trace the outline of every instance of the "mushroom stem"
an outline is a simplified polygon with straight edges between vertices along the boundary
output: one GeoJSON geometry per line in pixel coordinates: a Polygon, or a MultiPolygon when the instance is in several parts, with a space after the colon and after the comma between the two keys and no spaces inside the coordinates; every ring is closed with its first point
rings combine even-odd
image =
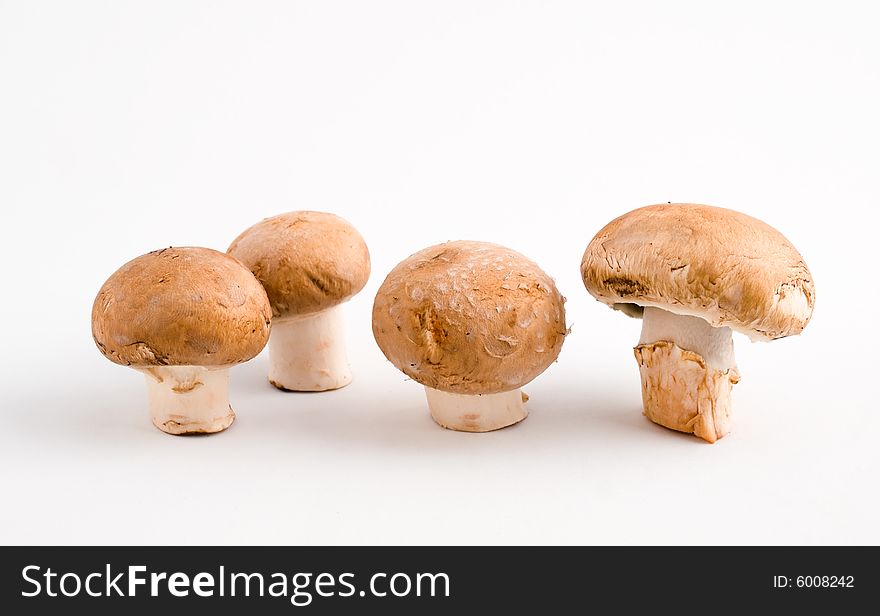
{"type": "Polygon", "coordinates": [[[732,386],[740,380],[735,361],[730,327],[714,327],[699,317],[678,315],[655,307],[646,307],[644,311],[642,332],[639,344],[634,350],[640,368],[644,413],[650,420],[668,428],[693,434],[711,443],[728,434],[731,409],[730,394],[732,386]]]}
{"type": "Polygon", "coordinates": [[[528,413],[524,406],[527,396],[518,389],[500,393],[467,395],[441,391],[426,386],[425,390],[429,408],[434,421],[444,428],[460,431],[475,432],[484,432],[496,430],[518,423],[527,417],[528,413]]]}
{"type": "Polygon", "coordinates": [[[270,363],[269,380],[276,388],[293,391],[323,391],[341,388],[350,383],[352,379],[344,342],[344,323],[341,305],[320,312],[303,316],[277,320],[273,324],[269,342],[270,363]]]}
{"type": "Polygon", "coordinates": [[[177,435],[199,434],[220,432],[230,426],[235,419],[235,415],[229,404],[228,391],[229,367],[211,368],[195,366],[154,366],[141,369],[145,375],[148,388],[151,419],[155,426],[166,433],[177,435]]]}

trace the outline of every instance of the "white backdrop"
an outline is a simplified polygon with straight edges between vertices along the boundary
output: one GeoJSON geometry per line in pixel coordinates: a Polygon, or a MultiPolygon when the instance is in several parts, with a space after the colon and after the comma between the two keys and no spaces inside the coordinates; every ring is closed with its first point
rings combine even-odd
{"type": "Polygon", "coordinates": [[[16,2],[0,1],[0,206],[3,212],[2,391],[0,417],[0,543],[564,543],[879,543],[878,428],[873,320],[876,213],[880,200],[880,44],[870,3],[702,2],[16,2]],[[224,248],[242,229],[264,217],[295,208],[334,211],[358,226],[373,251],[373,274],[367,288],[346,306],[354,384],[326,394],[282,394],[265,382],[266,354],[232,372],[231,399],[239,419],[228,432],[205,438],[168,437],[149,424],[143,376],[104,360],[90,338],[90,306],[100,285],[122,262],[169,244],[224,248]],[[613,217],[637,206],[666,201],[702,202],[739,209],[777,226],[803,253],[815,276],[818,300],[813,321],[802,336],[763,345],[735,336],[742,381],[734,390],[734,432],[714,445],[662,429],[642,417],[637,367],[632,352],[640,325],[589,298],[579,278],[580,257],[591,236],[613,217]],[[388,364],[372,340],[369,318],[373,294],[391,266],[422,247],[450,239],[481,239],[509,245],[539,262],[566,296],[571,333],[557,362],[529,386],[531,417],[513,428],[478,436],[441,430],[428,416],[422,389],[388,364]]]}

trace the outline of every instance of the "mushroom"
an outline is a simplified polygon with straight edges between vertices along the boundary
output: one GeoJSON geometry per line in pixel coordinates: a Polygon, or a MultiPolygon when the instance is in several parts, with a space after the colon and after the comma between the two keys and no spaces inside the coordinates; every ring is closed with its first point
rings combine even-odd
{"type": "Polygon", "coordinates": [[[732,331],[743,332],[753,340],[769,341],[800,333],[811,318],[815,297],[813,279],[801,255],[780,232],[758,219],[728,209],[696,204],[664,204],[639,208],[610,222],[592,239],[583,256],[581,271],[586,289],[601,302],[643,320],[640,340],[634,351],[640,368],[644,414],[656,424],[698,436],[711,443],[729,433],[731,387],[740,380],[734,357],[732,331]]]}
{"type": "Polygon", "coordinates": [[[270,362],[269,381],[279,389],[293,391],[323,391],[341,388],[351,382],[352,376],[345,349],[344,323],[341,305],[362,289],[370,275],[370,256],[364,240],[354,227],[342,218],[328,213],[309,211],[295,211],[265,219],[242,232],[232,243],[227,252],[249,268],[266,290],[272,307],[273,327],[269,343],[270,362]]]}
{"type": "Polygon", "coordinates": [[[152,423],[166,433],[178,435],[219,432],[227,428],[236,418],[228,400],[228,375],[230,366],[251,359],[261,351],[269,337],[271,311],[266,294],[256,279],[236,260],[221,252],[205,248],[183,247],[158,250],[138,257],[122,266],[104,283],[95,300],[92,311],[92,336],[102,354],[115,363],[131,367],[146,374],[152,423]]]}
{"type": "Polygon", "coordinates": [[[378,345],[389,361],[410,377],[424,386],[431,415],[440,426],[459,431],[486,432],[515,424],[528,416],[524,404],[528,397],[519,391],[557,359],[566,333],[563,299],[552,280],[534,262],[508,248],[486,242],[456,241],[427,248],[405,259],[390,272],[376,294],[373,310],[373,334],[378,345]]]}

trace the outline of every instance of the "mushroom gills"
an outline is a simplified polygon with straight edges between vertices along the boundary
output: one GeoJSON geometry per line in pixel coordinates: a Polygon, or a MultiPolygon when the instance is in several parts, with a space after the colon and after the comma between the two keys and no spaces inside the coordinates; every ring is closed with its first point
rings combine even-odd
{"type": "Polygon", "coordinates": [[[292,391],[314,392],[337,389],[349,384],[352,378],[344,341],[344,320],[341,304],[323,311],[308,315],[274,320],[269,343],[270,362],[269,379],[276,388],[292,391]]]}
{"type": "Polygon", "coordinates": [[[169,434],[180,435],[213,433],[223,431],[233,423],[235,415],[229,404],[228,391],[229,367],[212,368],[196,366],[151,366],[140,369],[145,375],[148,389],[151,420],[156,427],[169,434]]]}
{"type": "Polygon", "coordinates": [[[500,429],[518,423],[529,415],[523,404],[529,398],[519,389],[491,394],[460,394],[442,391],[426,386],[425,390],[428,404],[433,420],[442,427],[454,430],[472,432],[486,432],[500,429]]]}
{"type": "Polygon", "coordinates": [[[730,394],[732,386],[739,381],[733,350],[732,333],[730,327],[714,327],[699,317],[676,314],[656,307],[645,307],[642,331],[639,343],[634,352],[640,368],[644,413],[651,421],[672,429],[693,434],[711,443],[729,433],[731,407],[730,394]]]}

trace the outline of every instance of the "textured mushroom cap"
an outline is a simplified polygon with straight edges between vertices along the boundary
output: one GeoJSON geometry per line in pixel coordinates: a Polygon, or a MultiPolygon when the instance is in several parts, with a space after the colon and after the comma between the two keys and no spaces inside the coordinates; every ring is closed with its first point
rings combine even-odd
{"type": "Polygon", "coordinates": [[[158,250],[141,256],[125,264],[104,283],[95,300],[92,312],[92,331],[95,342],[105,357],[118,364],[137,366],[173,365],[226,366],[250,360],[262,350],[269,338],[271,310],[264,290],[252,274],[237,261],[224,253],[205,248],[183,247],[158,250]]]}
{"type": "Polygon", "coordinates": [[[265,219],[241,233],[232,243],[227,252],[245,264],[263,285],[269,298],[274,316],[280,318],[315,313],[329,308],[348,300],[364,287],[370,275],[370,258],[367,246],[358,231],[345,220],[330,213],[307,211],[295,211],[265,219]]]}
{"type": "Polygon", "coordinates": [[[553,281],[533,262],[517,252],[495,244],[470,241],[457,241],[430,247],[407,258],[391,271],[377,292],[373,309],[373,334],[380,349],[396,367],[421,384],[443,391],[464,394],[498,393],[519,388],[544,371],[558,357],[566,332],[564,302],[553,281]]]}
{"type": "Polygon", "coordinates": [[[583,257],[581,271],[586,289],[600,301],[612,306],[625,305],[654,306],[676,313],[701,317],[716,327],[728,326],[755,339],[771,340],[800,333],[810,320],[815,300],[813,279],[801,255],[782,234],[762,221],[732,210],[696,204],[663,204],[636,209],[610,222],[590,242],[583,257]]]}

